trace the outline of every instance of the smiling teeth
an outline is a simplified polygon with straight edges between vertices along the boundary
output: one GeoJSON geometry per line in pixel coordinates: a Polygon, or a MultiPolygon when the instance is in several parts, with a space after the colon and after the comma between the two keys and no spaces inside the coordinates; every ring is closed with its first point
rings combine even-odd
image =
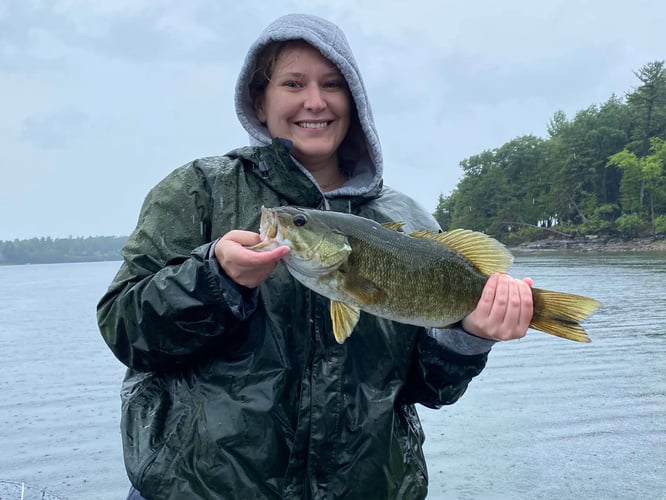
{"type": "Polygon", "coordinates": [[[299,126],[303,128],[325,128],[328,124],[328,122],[301,122],[300,121],[299,126]]]}

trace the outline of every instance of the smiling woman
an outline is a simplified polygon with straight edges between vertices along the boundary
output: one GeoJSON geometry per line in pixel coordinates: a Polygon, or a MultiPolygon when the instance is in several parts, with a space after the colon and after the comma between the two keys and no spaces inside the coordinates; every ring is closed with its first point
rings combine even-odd
{"type": "Polygon", "coordinates": [[[361,314],[353,329],[358,332],[341,346],[334,339],[329,300],[300,285],[279,262],[290,250],[283,244],[260,253],[248,248],[259,243],[260,208],[293,205],[356,214],[378,222],[403,221],[407,231],[439,231],[435,219],[411,198],[384,185],[382,152],[363,81],[343,31],[320,17],[295,14],[276,19],[249,48],[237,81],[235,100],[237,116],[252,143],[221,156],[195,160],[169,174],[146,196],[137,227],[123,249],[124,263],[98,306],[98,325],[107,344],[128,369],[123,388],[123,447],[126,470],[133,485],[132,498],[425,498],[428,489],[421,445],[424,438],[414,403],[437,407],[455,402],[483,367],[494,341],[522,337],[526,333],[532,310],[529,283],[506,276],[488,281],[481,303],[450,329],[429,329],[361,314]]]}
{"type": "Polygon", "coordinates": [[[307,168],[322,189],[328,191],[341,186],[347,178],[340,169],[338,150],[349,130],[351,110],[351,96],[341,72],[315,48],[303,41],[295,41],[284,44],[276,55],[272,68],[264,73],[268,83],[262,85],[264,92],[256,95],[255,108],[258,119],[265,125],[272,136],[287,139],[292,142],[291,155],[307,168]]]}

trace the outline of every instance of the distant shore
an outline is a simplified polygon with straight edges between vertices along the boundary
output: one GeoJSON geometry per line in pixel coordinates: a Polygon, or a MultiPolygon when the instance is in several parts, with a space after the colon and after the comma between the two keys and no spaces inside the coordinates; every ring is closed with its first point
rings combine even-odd
{"type": "MultiPolygon", "coordinates": [[[[583,238],[574,238],[556,237],[523,243],[519,245],[506,245],[513,254],[524,254],[550,252],[581,253],[666,253],[666,236],[638,238],[627,240],[588,236],[583,238]]],[[[122,261],[119,242],[114,243],[119,247],[103,255],[87,252],[78,254],[72,253],[65,256],[49,254],[43,255],[38,248],[34,251],[35,255],[26,255],[26,252],[21,252],[16,256],[3,255],[0,247],[0,266],[10,265],[73,263],[82,263],[98,261],[122,261]]]]}
{"type": "Polygon", "coordinates": [[[548,239],[529,242],[521,244],[517,246],[510,247],[510,250],[515,253],[529,253],[547,251],[564,251],[577,253],[596,252],[619,253],[646,252],[662,252],[666,253],[666,238],[663,237],[659,238],[651,237],[628,240],[615,239],[591,238],[568,239],[548,239]]]}

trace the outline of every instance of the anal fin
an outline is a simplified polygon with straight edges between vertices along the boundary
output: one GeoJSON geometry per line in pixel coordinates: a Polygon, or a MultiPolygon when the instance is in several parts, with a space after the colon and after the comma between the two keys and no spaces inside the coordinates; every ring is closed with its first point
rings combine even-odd
{"type": "Polygon", "coordinates": [[[333,330],[336,341],[340,344],[344,343],[346,339],[350,336],[360,317],[360,310],[357,308],[338,301],[331,301],[330,306],[330,313],[333,326],[333,330]]]}

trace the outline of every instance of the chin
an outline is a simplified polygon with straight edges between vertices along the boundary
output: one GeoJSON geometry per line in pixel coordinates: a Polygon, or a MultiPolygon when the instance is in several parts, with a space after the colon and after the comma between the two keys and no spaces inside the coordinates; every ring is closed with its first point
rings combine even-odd
{"type": "Polygon", "coordinates": [[[299,148],[296,144],[292,153],[294,157],[304,164],[309,161],[320,161],[336,155],[337,148],[328,147],[322,148],[299,148]]]}

